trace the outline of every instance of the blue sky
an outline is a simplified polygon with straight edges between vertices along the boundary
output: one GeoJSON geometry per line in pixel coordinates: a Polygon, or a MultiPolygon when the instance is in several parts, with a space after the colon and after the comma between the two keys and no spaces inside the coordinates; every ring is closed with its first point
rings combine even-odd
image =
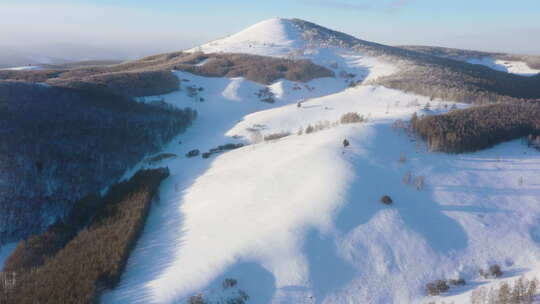
{"type": "Polygon", "coordinates": [[[133,57],[191,47],[238,31],[261,20],[274,17],[300,18],[368,40],[389,44],[422,44],[495,51],[540,54],[540,0],[449,0],[279,0],[268,1],[226,0],[175,0],[51,0],[45,1],[23,0],[0,0],[0,27],[4,33],[0,38],[0,43],[14,49],[39,47],[46,53],[61,57],[63,52],[80,53],[84,46],[101,56],[111,55],[133,57]]]}

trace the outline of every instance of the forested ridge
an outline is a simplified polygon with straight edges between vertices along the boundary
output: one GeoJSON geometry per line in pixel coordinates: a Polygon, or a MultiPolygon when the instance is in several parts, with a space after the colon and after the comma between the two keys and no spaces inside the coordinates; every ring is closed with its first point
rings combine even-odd
{"type": "Polygon", "coordinates": [[[412,128],[415,133],[427,141],[428,148],[432,151],[438,151],[454,153],[471,152],[487,148],[502,142],[528,136],[535,137],[540,135],[540,103],[534,102],[518,102],[516,103],[505,103],[472,107],[466,109],[456,110],[440,115],[430,115],[422,117],[413,116],[411,123],[412,128]]]}
{"type": "MultiPolygon", "coordinates": [[[[316,45],[351,48],[368,56],[377,57],[394,64],[399,68],[399,72],[373,80],[371,83],[425,96],[459,102],[480,104],[500,102],[540,99],[540,76],[527,77],[494,70],[481,65],[472,64],[446,57],[440,57],[434,52],[429,52],[422,49],[411,49],[389,46],[359,39],[349,35],[328,29],[313,23],[298,19],[292,19],[303,32],[304,39],[316,45]]],[[[539,57],[529,56],[527,60],[537,62],[539,57]]]]}
{"type": "Polygon", "coordinates": [[[58,219],[67,215],[74,203],[89,194],[96,193],[122,176],[126,170],[142,160],[146,155],[157,152],[174,137],[187,128],[196,116],[196,112],[190,109],[177,109],[172,107],[150,105],[136,102],[130,99],[98,90],[69,89],[17,82],[0,82],[0,194],[0,243],[23,238],[29,235],[41,232],[58,219]]]}

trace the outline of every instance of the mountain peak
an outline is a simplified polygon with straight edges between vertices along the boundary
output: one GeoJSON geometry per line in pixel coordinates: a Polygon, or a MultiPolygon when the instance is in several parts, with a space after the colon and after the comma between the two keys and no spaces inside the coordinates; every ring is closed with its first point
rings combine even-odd
{"type": "Polygon", "coordinates": [[[298,28],[292,20],[281,18],[271,18],[257,23],[237,33],[221,39],[210,42],[201,46],[194,50],[200,50],[206,53],[216,52],[249,53],[259,53],[262,55],[282,55],[292,49],[304,47],[305,42],[298,28]]]}
{"type": "Polygon", "coordinates": [[[285,56],[297,50],[304,49],[311,46],[352,48],[350,47],[360,44],[370,44],[369,42],[363,41],[351,36],[319,25],[311,22],[296,18],[292,19],[278,18],[272,18],[261,21],[235,34],[229,36],[225,38],[213,41],[191,50],[192,51],[202,51],[206,53],[224,52],[231,53],[245,53],[269,56],[285,56]]]}

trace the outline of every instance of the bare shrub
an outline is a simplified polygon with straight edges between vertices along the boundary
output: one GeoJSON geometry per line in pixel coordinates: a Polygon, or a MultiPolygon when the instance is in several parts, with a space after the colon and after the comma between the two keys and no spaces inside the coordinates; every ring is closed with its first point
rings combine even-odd
{"type": "Polygon", "coordinates": [[[281,132],[277,133],[274,133],[264,136],[264,140],[267,141],[277,140],[278,139],[289,136],[291,134],[288,132],[281,132]]]}
{"type": "Polygon", "coordinates": [[[465,286],[466,284],[466,283],[465,279],[461,278],[457,278],[459,279],[452,279],[448,280],[448,282],[450,285],[459,286],[465,286]]]}
{"type": "Polygon", "coordinates": [[[173,153],[161,153],[157,155],[147,159],[146,162],[149,164],[155,164],[166,159],[169,159],[178,157],[178,155],[173,153]]]}
{"type": "Polygon", "coordinates": [[[428,295],[433,296],[439,295],[442,293],[447,292],[450,288],[445,280],[436,280],[436,281],[426,284],[426,291],[428,295]]]}
{"type": "Polygon", "coordinates": [[[188,299],[187,304],[207,304],[207,303],[204,299],[203,295],[201,294],[196,295],[192,296],[188,299]]]}
{"type": "Polygon", "coordinates": [[[425,177],[423,176],[417,176],[414,181],[414,185],[415,185],[417,190],[423,190],[425,186],[425,177]]]}
{"type": "Polygon", "coordinates": [[[263,136],[261,132],[259,130],[255,129],[250,129],[249,132],[249,141],[252,143],[258,143],[262,141],[263,140],[263,136]]]}
{"type": "Polygon", "coordinates": [[[226,289],[231,288],[237,285],[237,280],[233,278],[227,278],[223,281],[222,285],[223,289],[226,289]]]}
{"type": "Polygon", "coordinates": [[[269,103],[274,103],[275,101],[275,94],[267,87],[261,89],[257,92],[255,94],[261,101],[269,103]]]}
{"type": "Polygon", "coordinates": [[[499,264],[495,264],[490,266],[489,266],[488,270],[480,269],[478,270],[480,276],[486,279],[491,278],[497,278],[502,276],[503,274],[503,272],[499,264]]]}
{"type": "Polygon", "coordinates": [[[186,157],[195,157],[199,155],[200,153],[199,149],[192,149],[194,150],[190,150],[187,154],[186,152],[186,157]]]}
{"type": "Polygon", "coordinates": [[[407,124],[403,121],[404,120],[398,119],[392,123],[392,130],[397,131],[401,129],[407,129],[407,124]]]}
{"type": "Polygon", "coordinates": [[[385,195],[381,197],[380,201],[384,204],[389,205],[393,203],[393,201],[390,196],[386,195],[385,195]]]}
{"type": "Polygon", "coordinates": [[[411,182],[412,174],[411,172],[406,172],[403,178],[403,183],[405,184],[409,184],[411,182]]]}
{"type": "Polygon", "coordinates": [[[362,116],[355,112],[348,112],[350,113],[343,114],[340,119],[340,122],[343,124],[355,123],[359,123],[364,121],[364,118],[362,116]]]}
{"type": "Polygon", "coordinates": [[[493,277],[497,278],[502,276],[503,274],[502,270],[501,269],[500,265],[496,264],[489,266],[489,272],[493,277]]]}
{"type": "Polygon", "coordinates": [[[226,304],[245,304],[249,299],[249,297],[247,293],[242,290],[238,290],[237,295],[234,296],[229,298],[226,300],[226,304]]]}
{"type": "Polygon", "coordinates": [[[213,154],[221,153],[227,151],[237,149],[242,147],[245,145],[242,143],[227,143],[229,144],[220,145],[216,147],[212,148],[207,152],[202,153],[202,158],[208,158],[213,154]]]}

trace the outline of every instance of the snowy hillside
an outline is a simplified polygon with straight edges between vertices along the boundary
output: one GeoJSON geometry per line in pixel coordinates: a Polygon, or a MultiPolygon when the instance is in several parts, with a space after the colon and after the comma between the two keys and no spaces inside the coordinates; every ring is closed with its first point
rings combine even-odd
{"type": "Polygon", "coordinates": [[[319,65],[333,69],[339,77],[344,78],[352,82],[373,80],[379,77],[390,75],[398,71],[398,67],[393,64],[377,58],[368,56],[354,50],[337,46],[322,46],[309,39],[309,33],[302,32],[297,24],[293,21],[288,19],[275,18],[260,22],[238,33],[222,39],[208,43],[189,51],[201,51],[205,53],[242,53],[300,59],[308,59],[319,65]]]}
{"type": "Polygon", "coordinates": [[[260,22],[240,32],[222,39],[210,42],[194,49],[191,51],[202,51],[206,53],[219,52],[244,53],[273,56],[283,56],[295,49],[300,49],[305,48],[307,44],[292,21],[285,19],[275,18],[260,22]]]}
{"type": "Polygon", "coordinates": [[[539,56],[529,55],[523,55],[500,53],[494,53],[470,50],[432,46],[410,45],[406,45],[404,46],[399,46],[399,48],[410,50],[427,54],[438,57],[447,58],[474,64],[485,66],[494,70],[524,76],[533,76],[540,73],[540,69],[538,68],[539,56]]]}
{"type": "Polygon", "coordinates": [[[199,115],[192,128],[175,140],[164,152],[179,155],[155,165],[169,167],[172,173],[160,189],[160,202],[153,207],[144,232],[131,256],[119,287],[102,295],[102,303],[186,303],[191,296],[199,294],[209,303],[225,303],[229,300],[250,298],[246,303],[425,303],[432,301],[467,303],[472,290],[486,284],[498,284],[499,280],[486,280],[478,277],[478,269],[500,264],[507,278],[540,270],[540,201],[540,154],[518,141],[509,142],[481,152],[456,155],[427,152],[423,143],[408,134],[405,122],[415,113],[427,115],[447,111],[455,103],[427,98],[369,84],[351,87],[350,83],[360,83],[399,71],[396,66],[351,49],[308,45],[304,34],[288,19],[271,19],[255,25],[237,34],[193,49],[208,52],[239,52],[275,56],[299,56],[335,70],[337,77],[317,79],[307,83],[296,83],[283,80],[266,86],[238,78],[207,78],[177,71],[183,87],[203,88],[194,96],[185,89],[162,96],[146,97],[140,101],[149,102],[161,98],[171,105],[195,107],[199,115]],[[424,287],[428,282],[445,279],[466,279],[466,286],[454,287],[440,297],[427,297],[424,287]],[[205,158],[183,156],[194,148],[203,152],[228,143],[245,143],[244,147],[205,158]],[[340,123],[343,114],[356,112],[365,119],[357,123],[340,123]],[[256,95],[266,88],[275,95],[275,103],[262,103],[256,95]],[[384,194],[390,196],[394,203],[386,206],[379,201],[384,194]]]}
{"type": "Polygon", "coordinates": [[[514,61],[497,59],[489,57],[484,57],[479,59],[475,58],[466,60],[468,63],[484,65],[495,70],[506,72],[519,75],[526,76],[533,76],[539,74],[540,70],[529,67],[526,62],[520,61],[514,61]]]}

